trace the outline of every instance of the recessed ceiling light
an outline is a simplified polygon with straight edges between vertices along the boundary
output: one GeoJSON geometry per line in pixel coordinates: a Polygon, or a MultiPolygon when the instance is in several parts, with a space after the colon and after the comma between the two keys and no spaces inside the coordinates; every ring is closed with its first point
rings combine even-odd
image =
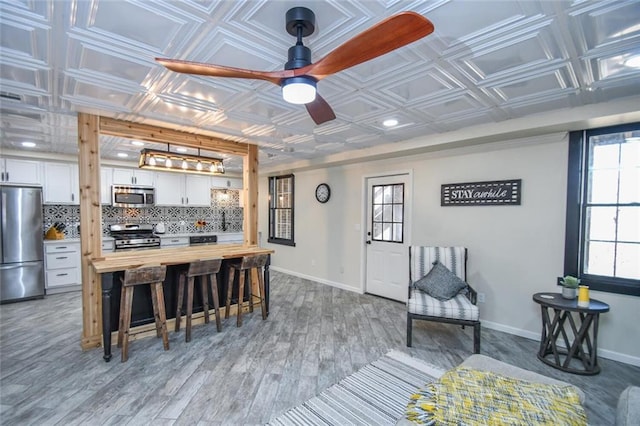
{"type": "Polygon", "coordinates": [[[135,140],[131,141],[131,144],[135,146],[144,146],[144,142],[139,141],[135,140]]]}
{"type": "Polygon", "coordinates": [[[633,55],[624,61],[625,66],[636,68],[640,68],[640,55],[633,55]]]}
{"type": "Polygon", "coordinates": [[[387,119],[382,122],[383,126],[388,127],[392,127],[397,125],[398,124],[398,120],[396,119],[387,119]]]}
{"type": "Polygon", "coordinates": [[[177,147],[176,150],[178,152],[183,153],[187,152],[187,148],[181,147],[177,147]]]}
{"type": "Polygon", "coordinates": [[[25,147],[30,148],[36,147],[36,144],[33,142],[22,142],[21,145],[25,147]]]}
{"type": "Polygon", "coordinates": [[[128,154],[126,153],[119,152],[121,153],[117,153],[117,156],[121,158],[125,158],[128,157],[128,154]]]}

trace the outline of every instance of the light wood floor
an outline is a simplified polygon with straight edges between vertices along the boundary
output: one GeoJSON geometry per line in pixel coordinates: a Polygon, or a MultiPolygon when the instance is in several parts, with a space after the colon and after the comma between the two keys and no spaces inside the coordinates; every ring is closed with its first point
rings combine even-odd
{"type": "MultiPolygon", "coordinates": [[[[448,368],[458,364],[472,352],[471,330],[462,330],[456,326],[416,322],[414,326],[414,348],[405,347],[405,308],[403,304],[368,295],[361,295],[275,272],[271,282],[271,313],[267,321],[262,321],[259,310],[246,316],[243,327],[236,328],[234,318],[224,321],[222,333],[215,332],[215,323],[194,327],[191,343],[184,343],[184,331],[170,334],[171,350],[164,352],[160,339],[150,338],[131,342],[129,362],[120,364],[118,349],[114,347],[114,359],[109,363],[103,362],[100,349],[82,352],[79,346],[81,327],[81,300],[78,292],[49,296],[45,299],[0,306],[0,425],[146,424],[163,425],[265,424],[272,417],[309,398],[392,349],[402,350],[439,366],[448,368]]],[[[564,373],[542,364],[536,357],[537,342],[484,328],[482,332],[482,353],[580,386],[587,394],[586,407],[591,425],[613,425],[615,405],[619,393],[629,384],[640,385],[640,368],[600,358],[602,373],[592,378],[564,373]]]]}

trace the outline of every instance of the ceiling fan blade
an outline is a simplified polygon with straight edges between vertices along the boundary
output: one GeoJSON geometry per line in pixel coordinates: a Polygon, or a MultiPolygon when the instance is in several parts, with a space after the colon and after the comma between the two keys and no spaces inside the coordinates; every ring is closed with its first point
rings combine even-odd
{"type": "Polygon", "coordinates": [[[265,80],[275,84],[279,86],[283,78],[290,77],[294,75],[292,70],[275,71],[271,72],[267,71],[258,71],[210,64],[171,59],[163,58],[155,58],[155,60],[167,68],[173,71],[182,73],[216,77],[224,77],[265,80]]]}
{"type": "Polygon", "coordinates": [[[382,55],[413,42],[433,32],[434,26],[430,21],[418,13],[407,11],[392,16],[359,34],[338,47],[315,63],[295,70],[295,75],[309,75],[319,80],[327,76],[367,61],[382,55]]]}
{"type": "Polygon", "coordinates": [[[321,97],[317,92],[316,97],[314,101],[309,103],[305,104],[305,106],[309,114],[315,123],[319,125],[325,122],[330,121],[336,118],[335,114],[330,106],[325,99],[321,97]]]}

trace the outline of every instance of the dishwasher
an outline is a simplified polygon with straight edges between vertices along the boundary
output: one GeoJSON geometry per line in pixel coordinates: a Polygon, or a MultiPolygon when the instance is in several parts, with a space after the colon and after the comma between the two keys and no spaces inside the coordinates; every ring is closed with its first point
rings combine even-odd
{"type": "Polygon", "coordinates": [[[189,237],[189,246],[206,245],[217,244],[217,235],[193,235],[189,237]]]}

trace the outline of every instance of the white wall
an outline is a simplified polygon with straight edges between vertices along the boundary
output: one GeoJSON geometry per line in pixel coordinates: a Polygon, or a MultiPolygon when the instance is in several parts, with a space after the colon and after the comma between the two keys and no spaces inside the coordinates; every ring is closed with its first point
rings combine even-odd
{"type": "MultiPolygon", "coordinates": [[[[259,221],[265,244],[276,251],[272,258],[272,267],[324,283],[355,291],[361,291],[361,260],[364,249],[364,226],[362,222],[363,176],[392,171],[412,169],[414,174],[413,210],[411,243],[415,245],[463,245],[469,249],[468,280],[475,289],[486,294],[486,303],[480,305],[483,325],[539,340],[541,325],[539,306],[532,301],[532,294],[542,291],[557,291],[556,279],[563,271],[567,160],[567,135],[563,133],[528,139],[495,142],[474,147],[446,150],[416,156],[396,158],[386,162],[375,161],[295,173],[295,247],[267,244],[268,227],[267,202],[268,191],[266,175],[260,178],[259,221]],[[484,206],[440,207],[440,185],[446,183],[468,182],[522,178],[522,204],[518,206],[484,206]],[[331,187],[331,200],[325,204],[318,203],[314,196],[315,186],[326,181],[331,187]]],[[[593,291],[591,296],[610,304],[611,312],[601,315],[598,347],[601,355],[640,366],[640,332],[636,329],[638,298],[593,291]]]]}

